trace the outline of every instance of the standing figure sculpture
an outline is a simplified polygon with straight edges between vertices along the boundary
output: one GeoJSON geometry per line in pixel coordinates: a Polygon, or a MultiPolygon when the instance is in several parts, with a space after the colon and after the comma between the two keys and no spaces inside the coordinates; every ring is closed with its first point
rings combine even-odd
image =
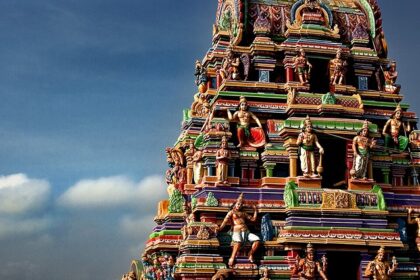
{"type": "Polygon", "coordinates": [[[238,147],[250,146],[255,148],[262,147],[266,143],[265,139],[265,135],[260,121],[252,112],[248,111],[248,104],[246,98],[242,96],[239,103],[239,110],[233,114],[227,109],[227,113],[229,121],[237,121],[237,135],[239,143],[238,147]],[[258,128],[250,128],[251,119],[257,122],[258,128]]]}
{"type": "Polygon", "coordinates": [[[401,85],[396,84],[396,81],[398,77],[398,73],[396,69],[396,63],[394,60],[390,65],[387,71],[384,72],[385,82],[385,91],[388,92],[396,94],[400,91],[401,87],[401,85]]]}
{"type": "Polygon", "coordinates": [[[373,261],[369,262],[366,268],[364,275],[366,277],[368,277],[374,280],[390,280],[392,275],[395,271],[398,265],[398,264],[395,257],[392,258],[392,266],[387,262],[385,260],[385,251],[384,247],[382,247],[378,250],[377,255],[373,261]]]}
{"type": "Polygon", "coordinates": [[[416,242],[418,250],[420,251],[420,217],[414,218],[412,216],[413,209],[411,208],[409,208],[408,211],[408,223],[411,224],[417,224],[417,233],[416,242]]]}
{"type": "Polygon", "coordinates": [[[238,252],[242,244],[249,242],[253,243],[251,249],[248,255],[248,259],[252,264],[254,261],[254,254],[258,248],[260,243],[260,239],[256,234],[250,233],[246,221],[255,222],[257,218],[257,212],[255,204],[253,207],[254,211],[253,216],[251,216],[243,210],[243,194],[241,193],[234,205],[233,209],[228,212],[222,223],[218,229],[218,231],[222,230],[226,226],[229,221],[233,228],[233,233],[232,237],[233,247],[231,256],[228,262],[229,266],[232,267],[238,252]]]}
{"type": "Polygon", "coordinates": [[[216,162],[217,180],[216,185],[219,184],[228,184],[228,170],[229,160],[231,156],[231,153],[228,148],[228,143],[227,138],[223,135],[220,148],[217,150],[216,155],[216,162]]]}
{"type": "Polygon", "coordinates": [[[319,262],[314,260],[314,250],[313,245],[309,243],[306,250],[306,255],[304,259],[297,258],[297,261],[292,273],[292,275],[295,275],[299,277],[299,280],[313,280],[317,279],[317,275],[319,274],[323,280],[328,280],[326,273],[327,262],[325,257],[323,257],[323,265],[319,262]]]}
{"type": "Polygon", "coordinates": [[[188,149],[186,150],[184,154],[186,161],[187,174],[186,183],[188,184],[192,184],[193,182],[193,165],[194,167],[193,157],[196,151],[195,147],[193,142],[191,141],[188,146],[188,149]]]}
{"type": "Polygon", "coordinates": [[[367,179],[366,175],[368,166],[370,151],[376,144],[376,142],[373,138],[371,141],[368,137],[369,137],[369,131],[368,122],[367,119],[364,123],[362,128],[359,132],[357,136],[353,138],[352,148],[354,157],[353,162],[353,166],[350,173],[353,179],[362,179],[366,180],[367,179]]]}
{"type": "Polygon", "coordinates": [[[239,71],[240,62],[240,58],[238,57],[235,58],[232,50],[230,48],[222,62],[222,67],[219,72],[223,80],[230,79],[237,80],[240,78],[239,71]]]}
{"type": "Polygon", "coordinates": [[[301,167],[304,177],[318,177],[320,176],[314,172],[316,172],[315,153],[315,147],[319,148],[320,158],[322,158],[324,151],[323,147],[320,144],[316,135],[313,131],[312,123],[309,116],[307,116],[304,122],[303,132],[299,134],[296,144],[300,147],[299,151],[300,155],[301,167]]]}
{"type": "Polygon", "coordinates": [[[309,79],[312,66],[306,57],[305,51],[301,48],[299,51],[299,55],[294,58],[294,63],[295,71],[297,72],[301,84],[307,84],[309,83],[309,79]]]}
{"type": "Polygon", "coordinates": [[[208,79],[207,72],[206,68],[202,66],[202,64],[198,59],[195,64],[195,71],[194,75],[196,76],[196,80],[195,82],[198,87],[199,93],[203,94],[204,93],[207,91],[207,85],[208,79]]]}
{"type": "Polygon", "coordinates": [[[340,48],[337,52],[336,56],[337,57],[330,61],[330,69],[332,70],[331,81],[330,81],[332,85],[342,85],[346,70],[347,62],[341,58],[342,54],[341,50],[340,48]]]}
{"type": "Polygon", "coordinates": [[[410,124],[403,123],[402,118],[403,111],[399,103],[396,109],[389,120],[386,123],[383,129],[382,133],[385,138],[385,146],[387,147],[399,149],[400,151],[404,151],[407,147],[409,143],[409,139],[405,134],[411,130],[410,124]]]}

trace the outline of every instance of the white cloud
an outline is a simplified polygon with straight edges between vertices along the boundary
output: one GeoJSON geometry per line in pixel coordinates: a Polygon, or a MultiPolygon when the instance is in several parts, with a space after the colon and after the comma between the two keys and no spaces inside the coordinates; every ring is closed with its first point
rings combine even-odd
{"type": "Polygon", "coordinates": [[[22,173],[4,176],[0,176],[0,214],[14,215],[17,214],[25,214],[40,209],[45,206],[50,196],[50,185],[46,180],[33,179],[26,177],[28,176],[22,173]]]}
{"type": "Polygon", "coordinates": [[[114,176],[95,179],[81,180],[67,190],[58,200],[58,204],[67,208],[96,208],[139,207],[145,210],[149,210],[151,206],[156,204],[159,200],[165,198],[165,185],[161,176],[149,176],[137,183],[124,176],[114,176]]]}
{"type": "Polygon", "coordinates": [[[42,232],[48,229],[52,224],[52,220],[46,217],[38,218],[25,219],[13,218],[0,218],[0,239],[5,238],[10,236],[23,235],[30,235],[42,232]]]}

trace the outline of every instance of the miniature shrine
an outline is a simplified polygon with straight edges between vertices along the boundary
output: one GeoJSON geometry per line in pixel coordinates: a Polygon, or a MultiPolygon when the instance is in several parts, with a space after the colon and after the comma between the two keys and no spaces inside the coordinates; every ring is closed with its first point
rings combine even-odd
{"type": "Polygon", "coordinates": [[[165,150],[169,168],[166,173],[168,199],[158,203],[154,227],[139,260],[132,261],[131,271],[123,279],[314,279],[352,280],[359,279],[420,279],[420,189],[418,179],[420,163],[420,133],[417,129],[417,116],[403,100],[404,87],[397,84],[397,63],[389,58],[378,0],[218,0],[211,49],[195,65],[195,81],[197,89],[190,107],[184,111],[180,135],[173,146],[165,150]]]}

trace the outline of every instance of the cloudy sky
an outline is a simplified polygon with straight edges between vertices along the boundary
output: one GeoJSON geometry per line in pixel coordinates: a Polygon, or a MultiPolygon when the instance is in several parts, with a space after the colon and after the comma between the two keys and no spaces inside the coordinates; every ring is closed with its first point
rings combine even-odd
{"type": "MultiPolygon", "coordinates": [[[[0,0],[0,148],[0,279],[72,279],[85,280],[94,278],[108,280],[120,279],[121,274],[129,269],[130,259],[137,257],[151,228],[156,202],[166,196],[162,176],[166,167],[164,149],[174,142],[179,132],[182,110],[190,105],[194,91],[194,60],[202,57],[210,45],[212,28],[217,0],[146,1],[142,0],[0,0]]],[[[420,111],[417,88],[419,56],[416,52],[420,48],[417,28],[420,24],[417,14],[420,4],[414,0],[405,0],[405,6],[393,4],[397,1],[382,0],[385,30],[390,48],[390,55],[399,62],[400,83],[413,110],[420,111]]]]}

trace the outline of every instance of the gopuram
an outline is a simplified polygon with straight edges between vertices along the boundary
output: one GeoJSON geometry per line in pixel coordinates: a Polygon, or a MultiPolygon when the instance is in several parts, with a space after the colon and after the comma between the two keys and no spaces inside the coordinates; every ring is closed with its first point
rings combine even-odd
{"type": "Polygon", "coordinates": [[[166,173],[168,199],[158,202],[154,228],[139,259],[132,262],[131,269],[122,279],[206,280],[215,279],[324,279],[341,280],[372,279],[419,279],[420,259],[420,191],[418,177],[420,166],[420,133],[417,129],[417,116],[403,100],[404,87],[397,84],[397,63],[389,58],[378,0],[218,0],[212,45],[202,60],[195,62],[195,80],[197,87],[191,106],[184,111],[180,135],[173,146],[165,150],[169,168],[166,173]]]}

